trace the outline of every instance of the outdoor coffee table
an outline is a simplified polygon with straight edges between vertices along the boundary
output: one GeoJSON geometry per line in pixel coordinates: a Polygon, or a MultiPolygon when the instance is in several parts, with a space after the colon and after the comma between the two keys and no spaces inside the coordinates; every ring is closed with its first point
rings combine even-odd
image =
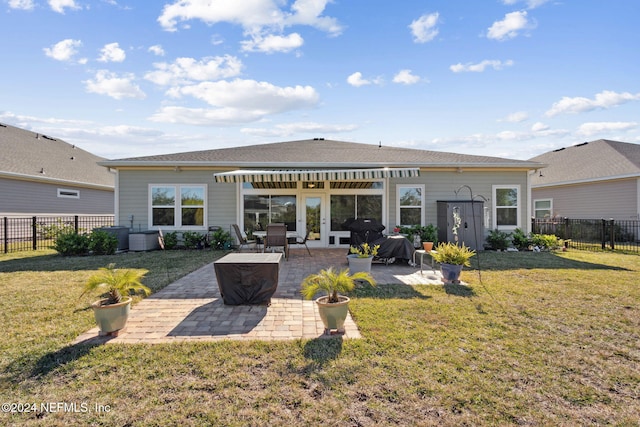
{"type": "Polygon", "coordinates": [[[271,298],[277,289],[280,264],[283,256],[281,253],[231,253],[214,262],[214,268],[218,285],[224,304],[230,305],[253,304],[269,303],[271,298]]]}

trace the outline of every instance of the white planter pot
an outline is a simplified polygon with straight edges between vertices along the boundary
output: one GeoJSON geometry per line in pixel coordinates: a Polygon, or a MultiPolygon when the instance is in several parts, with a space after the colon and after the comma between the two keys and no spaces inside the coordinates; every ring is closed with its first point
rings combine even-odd
{"type": "Polygon", "coordinates": [[[353,274],[357,272],[362,272],[371,273],[371,266],[373,258],[372,256],[365,258],[360,258],[355,254],[347,255],[349,266],[350,273],[353,274]]]}

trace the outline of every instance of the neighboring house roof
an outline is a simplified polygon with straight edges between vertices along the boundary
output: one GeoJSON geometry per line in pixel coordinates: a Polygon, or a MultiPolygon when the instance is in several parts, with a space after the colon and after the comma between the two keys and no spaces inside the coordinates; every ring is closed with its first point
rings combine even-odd
{"type": "Polygon", "coordinates": [[[102,161],[101,165],[113,167],[138,166],[194,166],[299,168],[320,167],[386,167],[409,166],[434,167],[478,167],[523,168],[531,169],[542,166],[535,162],[515,160],[494,157],[469,155],[384,146],[329,140],[317,138],[312,140],[303,140],[190,152],[102,161]]]}
{"type": "Polygon", "coordinates": [[[92,154],[60,139],[52,137],[0,123],[0,177],[45,182],[54,182],[60,184],[107,189],[113,189],[115,184],[115,176],[107,169],[98,165],[104,158],[92,154]]]}
{"type": "Polygon", "coordinates": [[[602,139],[578,144],[573,146],[554,150],[529,159],[535,162],[545,163],[549,165],[531,178],[532,186],[536,187],[625,178],[634,177],[640,177],[640,144],[628,143],[602,139]]]}

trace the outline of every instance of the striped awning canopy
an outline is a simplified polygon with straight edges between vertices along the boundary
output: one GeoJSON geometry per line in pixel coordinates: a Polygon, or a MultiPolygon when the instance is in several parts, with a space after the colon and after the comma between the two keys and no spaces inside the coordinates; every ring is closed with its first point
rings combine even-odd
{"type": "Polygon", "coordinates": [[[366,169],[349,169],[293,170],[237,170],[229,172],[219,173],[214,174],[215,182],[284,182],[307,181],[340,181],[357,180],[376,179],[394,177],[394,178],[419,176],[419,168],[370,168],[366,169]]]}

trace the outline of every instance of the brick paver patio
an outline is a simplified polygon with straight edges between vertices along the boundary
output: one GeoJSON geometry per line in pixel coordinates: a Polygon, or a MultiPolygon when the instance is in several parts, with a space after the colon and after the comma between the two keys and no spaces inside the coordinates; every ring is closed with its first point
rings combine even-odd
{"type": "MultiPolygon", "coordinates": [[[[126,328],[115,337],[99,337],[97,326],[77,338],[76,343],[89,340],[116,343],[160,343],[199,340],[234,340],[249,339],[266,340],[311,339],[323,336],[324,329],[315,302],[301,299],[299,291],[300,284],[307,275],[332,266],[339,268],[347,268],[346,249],[313,249],[311,258],[304,249],[292,249],[289,260],[282,260],[279,276],[279,284],[270,305],[251,305],[229,306],[223,304],[217,285],[213,264],[209,264],[169,285],[165,288],[133,306],[126,328]]],[[[433,272],[427,264],[421,274],[419,266],[413,267],[405,263],[388,265],[373,263],[372,273],[379,285],[390,284],[441,284],[439,272],[433,272]]],[[[360,332],[350,315],[346,321],[344,338],[360,338],[360,332]]]]}

